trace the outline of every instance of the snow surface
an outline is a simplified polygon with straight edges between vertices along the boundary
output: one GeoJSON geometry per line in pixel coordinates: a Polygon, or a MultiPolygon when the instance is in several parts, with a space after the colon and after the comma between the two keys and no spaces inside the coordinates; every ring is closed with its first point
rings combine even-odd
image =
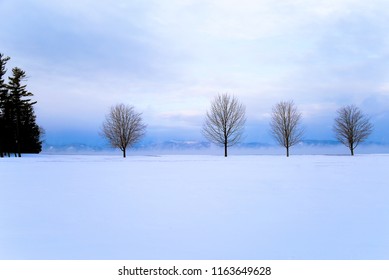
{"type": "Polygon", "coordinates": [[[389,259],[389,155],[326,156],[320,155],[311,156],[305,155],[287,157],[281,156],[233,156],[226,158],[219,156],[184,155],[178,156],[134,156],[123,159],[119,156],[43,155],[20,158],[0,158],[0,259],[389,259]]]}

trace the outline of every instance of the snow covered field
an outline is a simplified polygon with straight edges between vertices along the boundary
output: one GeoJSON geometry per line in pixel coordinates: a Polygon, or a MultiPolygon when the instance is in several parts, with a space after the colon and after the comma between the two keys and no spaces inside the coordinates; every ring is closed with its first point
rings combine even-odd
{"type": "Polygon", "coordinates": [[[133,156],[123,159],[119,156],[43,155],[20,158],[0,158],[0,259],[389,259],[389,155],[325,156],[296,155],[289,158],[282,156],[232,156],[226,159],[220,156],[183,155],[179,156],[133,156]]]}

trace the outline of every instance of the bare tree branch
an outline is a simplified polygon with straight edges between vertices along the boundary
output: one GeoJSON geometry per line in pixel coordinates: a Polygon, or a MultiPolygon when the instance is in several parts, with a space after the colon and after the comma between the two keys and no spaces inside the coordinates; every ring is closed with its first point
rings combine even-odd
{"type": "Polygon", "coordinates": [[[236,144],[239,143],[242,137],[246,120],[245,113],[245,106],[239,103],[238,99],[227,94],[218,94],[211,104],[211,109],[207,111],[205,120],[202,131],[204,136],[210,141],[225,148],[225,157],[227,157],[227,148],[236,144]]]}
{"type": "Polygon", "coordinates": [[[365,141],[372,132],[374,126],[370,123],[369,118],[364,115],[359,108],[354,105],[350,105],[340,108],[337,112],[337,118],[336,116],[333,129],[336,137],[339,141],[350,149],[351,155],[354,155],[354,150],[361,142],[365,141]]]}
{"type": "Polygon", "coordinates": [[[272,110],[271,120],[270,125],[272,135],[278,143],[282,146],[286,148],[286,152],[287,158],[289,155],[289,148],[294,145],[295,145],[301,141],[304,132],[301,126],[301,113],[297,109],[293,101],[282,101],[274,106],[272,110]]]}
{"type": "Polygon", "coordinates": [[[108,140],[112,147],[120,149],[123,153],[123,157],[126,157],[126,151],[127,147],[130,147],[138,141],[144,136],[146,129],[146,125],[142,123],[141,113],[135,112],[133,106],[127,106],[123,104],[119,104],[112,107],[109,113],[106,117],[104,122],[103,122],[101,134],[108,140]]]}

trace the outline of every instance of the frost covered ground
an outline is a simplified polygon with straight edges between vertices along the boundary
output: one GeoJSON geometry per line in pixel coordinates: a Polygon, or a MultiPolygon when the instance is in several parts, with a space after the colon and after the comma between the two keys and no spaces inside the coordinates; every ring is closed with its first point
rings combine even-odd
{"type": "Polygon", "coordinates": [[[17,158],[0,159],[0,259],[389,259],[389,155],[325,156],[314,156],[300,155],[287,158],[283,156],[232,156],[226,159],[220,156],[183,155],[179,156],[134,156],[123,159],[118,156],[45,155],[17,158]]]}

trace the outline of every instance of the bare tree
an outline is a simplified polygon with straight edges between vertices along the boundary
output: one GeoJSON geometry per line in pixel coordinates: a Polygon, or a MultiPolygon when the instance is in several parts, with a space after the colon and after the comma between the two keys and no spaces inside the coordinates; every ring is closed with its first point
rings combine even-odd
{"type": "Polygon", "coordinates": [[[244,126],[246,121],[245,112],[245,106],[240,103],[236,97],[225,94],[218,94],[211,104],[211,109],[207,111],[205,120],[202,131],[204,136],[210,141],[216,144],[224,147],[224,156],[227,157],[227,148],[240,142],[243,134],[244,126]]]}
{"type": "Polygon", "coordinates": [[[302,138],[304,132],[301,126],[301,113],[297,109],[293,101],[282,101],[275,105],[272,110],[271,120],[270,125],[271,129],[271,133],[278,143],[286,148],[286,156],[289,157],[289,148],[294,145],[300,142],[302,138]]]}
{"type": "Polygon", "coordinates": [[[119,104],[112,107],[109,113],[106,117],[104,122],[103,122],[101,135],[109,141],[112,147],[119,148],[123,153],[123,157],[126,158],[126,149],[134,144],[145,134],[146,126],[142,121],[141,113],[136,113],[133,106],[127,106],[123,104],[119,104]]]}
{"type": "Polygon", "coordinates": [[[354,149],[362,142],[367,139],[372,132],[373,126],[370,122],[368,117],[365,116],[359,108],[354,105],[350,105],[340,108],[337,112],[337,116],[335,119],[334,127],[333,128],[337,139],[343,144],[349,148],[352,156],[354,155],[354,149]]]}

